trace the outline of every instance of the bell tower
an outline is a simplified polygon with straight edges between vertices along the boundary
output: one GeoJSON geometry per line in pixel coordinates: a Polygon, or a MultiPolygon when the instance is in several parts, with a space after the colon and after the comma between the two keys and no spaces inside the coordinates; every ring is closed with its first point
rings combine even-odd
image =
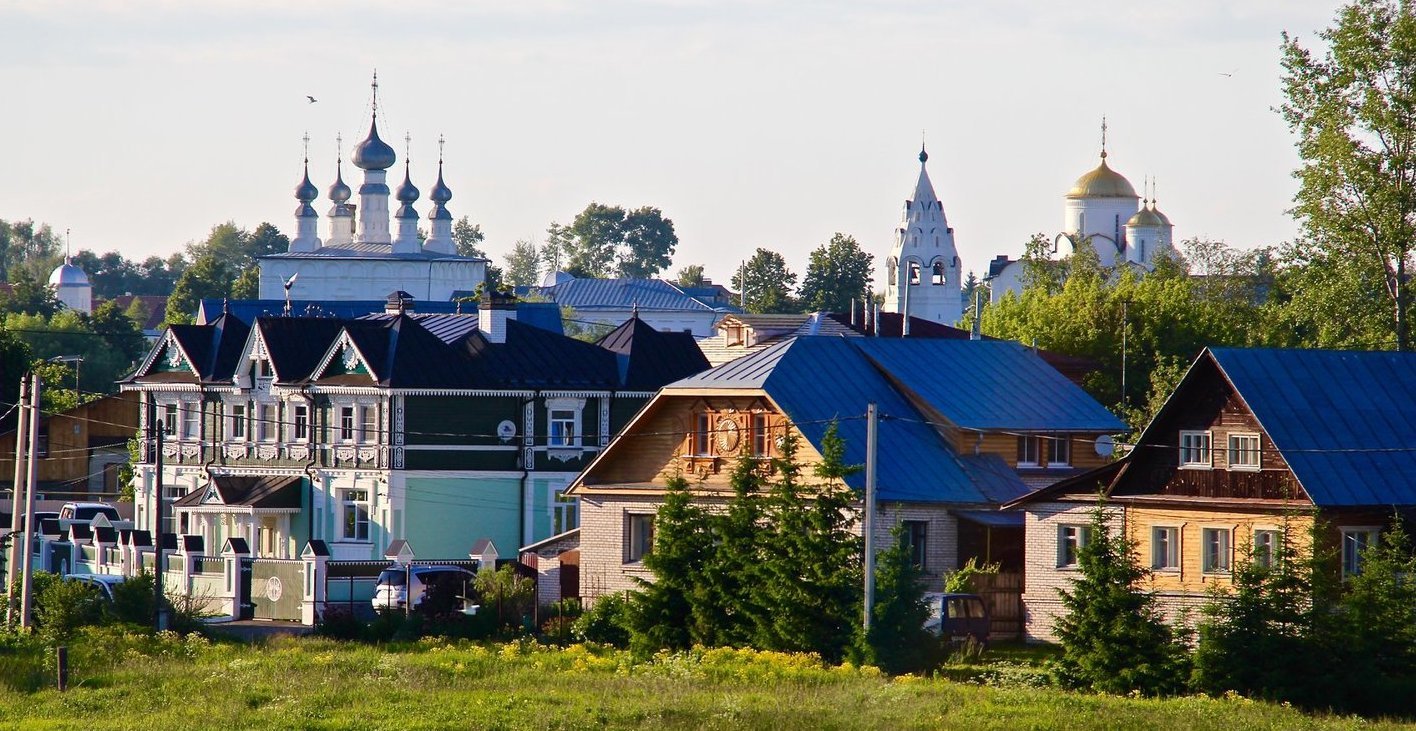
{"type": "Polygon", "coordinates": [[[905,201],[901,222],[896,231],[895,242],[885,267],[886,281],[883,311],[900,313],[952,326],[962,319],[961,263],[955,247],[953,234],[927,172],[926,165],[929,156],[922,145],[919,157],[921,167],[913,196],[905,201]]]}

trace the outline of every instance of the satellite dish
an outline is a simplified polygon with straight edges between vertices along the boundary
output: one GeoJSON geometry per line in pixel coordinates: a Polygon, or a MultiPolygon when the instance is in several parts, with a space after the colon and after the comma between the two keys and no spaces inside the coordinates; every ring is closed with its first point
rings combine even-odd
{"type": "Polygon", "coordinates": [[[516,428],[514,422],[507,420],[502,420],[497,427],[497,436],[503,441],[508,441],[514,437],[516,433],[516,428]]]}
{"type": "Polygon", "coordinates": [[[1113,438],[1109,435],[1101,435],[1095,440],[1094,447],[1095,451],[1099,456],[1108,457],[1114,453],[1115,446],[1113,438]]]}

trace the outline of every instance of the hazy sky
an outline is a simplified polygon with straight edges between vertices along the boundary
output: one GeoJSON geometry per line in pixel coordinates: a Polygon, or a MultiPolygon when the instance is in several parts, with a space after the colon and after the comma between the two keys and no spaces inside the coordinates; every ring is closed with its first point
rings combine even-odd
{"type": "MultiPolygon", "coordinates": [[[[1157,176],[1160,203],[1181,238],[1206,235],[1243,247],[1281,243],[1297,231],[1286,211],[1294,190],[1292,138],[1274,108],[1280,101],[1278,50],[1283,29],[1311,43],[1336,13],[1336,2],[1245,0],[1023,2],[1019,1],[767,2],[760,0],[365,2],[0,0],[0,135],[10,152],[0,155],[0,219],[32,218],[72,232],[74,249],[119,250],[133,258],[170,253],[227,219],[249,228],[268,220],[293,234],[294,188],[300,177],[301,135],[309,131],[312,180],[324,191],[333,178],[336,132],[350,145],[367,131],[370,72],[377,67],[381,84],[381,132],[402,154],[404,133],[411,133],[414,182],[426,193],[435,174],[436,138],[444,133],[451,212],[482,224],[494,259],[520,238],[542,239],[550,221],[567,222],[589,202],[659,206],[674,222],[681,241],[673,267],[699,262],[720,282],[758,246],[779,250],[799,274],[811,250],[842,230],[883,259],[903,201],[915,182],[921,129],[927,131],[931,172],[967,269],[983,272],[994,254],[1018,255],[1030,233],[1060,230],[1064,192],[1096,163],[1100,117],[1109,117],[1111,163],[1140,189],[1143,175],[1157,176]]],[[[346,180],[357,189],[359,172],[346,163],[346,180]]]]}

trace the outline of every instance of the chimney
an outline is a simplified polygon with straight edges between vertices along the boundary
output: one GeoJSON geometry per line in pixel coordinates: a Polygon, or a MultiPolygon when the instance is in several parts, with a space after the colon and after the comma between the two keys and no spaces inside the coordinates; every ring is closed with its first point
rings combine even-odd
{"type": "Polygon", "coordinates": [[[970,336],[970,339],[976,341],[981,340],[981,306],[982,288],[975,288],[975,299],[973,319],[970,336]]]}
{"type": "Polygon", "coordinates": [[[406,291],[399,290],[395,290],[386,297],[386,301],[385,310],[386,314],[395,315],[404,314],[414,311],[414,297],[406,291]]]}
{"type": "Polygon", "coordinates": [[[513,294],[490,291],[483,293],[479,306],[478,330],[491,343],[506,343],[507,322],[516,319],[517,300],[513,294]]]}

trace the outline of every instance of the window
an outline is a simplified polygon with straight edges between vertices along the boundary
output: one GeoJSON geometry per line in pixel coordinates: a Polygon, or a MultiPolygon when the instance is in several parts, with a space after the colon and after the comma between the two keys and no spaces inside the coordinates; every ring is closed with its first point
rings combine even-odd
{"type": "Polygon", "coordinates": [[[1090,526],[1070,524],[1058,526],[1058,568],[1074,567],[1078,565],[1080,549],[1090,541],[1090,526]]]}
{"type": "Polygon", "coordinates": [[[921,571],[926,570],[928,521],[902,521],[903,536],[912,564],[921,571]]]}
{"type": "Polygon", "coordinates": [[[909,269],[908,280],[908,285],[919,285],[921,276],[920,265],[914,262],[910,262],[908,265],[909,269]]]}
{"type": "Polygon", "coordinates": [[[342,538],[347,541],[368,541],[370,521],[369,513],[368,490],[345,490],[341,492],[343,517],[343,527],[342,538]]]}
{"type": "Polygon", "coordinates": [[[754,457],[769,457],[771,445],[768,424],[768,416],[764,413],[757,413],[752,415],[752,453],[754,457]]]}
{"type": "Polygon", "coordinates": [[[1179,560],[1179,529],[1174,527],[1153,527],[1152,532],[1152,568],[1156,570],[1178,570],[1180,565],[1179,560]]]}
{"type": "Polygon", "coordinates": [[[937,262],[932,265],[932,270],[931,281],[932,285],[943,285],[945,282],[945,272],[943,263],[937,262]]]}
{"type": "Polygon", "coordinates": [[[174,533],[186,531],[187,513],[182,514],[180,524],[178,517],[174,514],[173,503],[185,496],[188,492],[188,487],[184,485],[176,485],[168,484],[163,487],[161,491],[164,499],[163,516],[161,527],[161,533],[174,533]]]}
{"type": "Polygon", "coordinates": [[[279,430],[279,420],[276,405],[268,403],[258,404],[256,411],[257,417],[256,431],[261,442],[277,442],[279,430]]]}
{"type": "Polygon", "coordinates": [[[1034,467],[1040,465],[1041,438],[1035,435],[1024,435],[1018,437],[1018,446],[1017,463],[1019,467],[1034,467]]]}
{"type": "Polygon", "coordinates": [[[181,438],[185,440],[194,440],[198,438],[201,413],[201,405],[196,402],[183,403],[181,410],[182,417],[181,422],[181,438]]]}
{"type": "Polygon", "coordinates": [[[630,563],[642,561],[643,557],[649,553],[652,548],[653,540],[653,514],[627,514],[625,518],[625,530],[626,562],[630,563]]]}
{"type": "Polygon", "coordinates": [[[355,427],[355,407],[351,406],[340,407],[339,428],[339,439],[343,442],[353,442],[355,437],[354,433],[355,427]]]}
{"type": "Polygon", "coordinates": [[[577,446],[576,424],[577,420],[576,412],[572,410],[552,409],[550,413],[549,422],[549,446],[556,447],[570,447],[577,446]]]}
{"type": "Polygon", "coordinates": [[[1230,469],[1241,470],[1258,470],[1260,466],[1260,439],[1258,434],[1229,434],[1228,439],[1228,464],[1230,469]]]}
{"type": "Polygon", "coordinates": [[[1367,549],[1376,545],[1378,534],[1378,529],[1371,527],[1343,528],[1341,532],[1342,536],[1342,569],[1344,577],[1360,573],[1363,555],[1367,549]]]}
{"type": "Polygon", "coordinates": [[[1211,457],[1211,434],[1206,431],[1180,431],[1180,445],[1179,460],[1181,468],[1200,468],[1207,469],[1212,466],[1211,457]]]}
{"type": "Polygon", "coordinates": [[[379,414],[377,405],[366,405],[361,408],[361,413],[360,440],[364,443],[377,443],[379,438],[378,417],[379,414]]]}
{"type": "Polygon", "coordinates": [[[1230,571],[1230,562],[1231,530],[1222,528],[1204,528],[1202,532],[1202,570],[1207,573],[1226,573],[1230,571]]]}
{"type": "Polygon", "coordinates": [[[308,405],[302,404],[297,404],[293,406],[293,440],[299,442],[307,441],[309,437],[309,409],[308,405]]]}
{"type": "Polygon", "coordinates": [[[553,505],[553,527],[552,534],[557,535],[578,527],[578,516],[579,502],[578,498],[567,496],[564,489],[555,490],[553,505]]]}
{"type": "Polygon", "coordinates": [[[1049,466],[1066,466],[1070,465],[1070,441],[1067,435],[1057,434],[1050,437],[1048,441],[1048,462],[1049,466]]]}
{"type": "Polygon", "coordinates": [[[697,456],[706,456],[711,454],[711,426],[710,416],[706,413],[700,413],[696,415],[695,428],[693,435],[693,454],[697,456]]]}
{"type": "Polygon", "coordinates": [[[166,436],[171,438],[178,436],[178,408],[177,404],[165,404],[163,407],[163,429],[166,436]]]}
{"type": "Polygon", "coordinates": [[[230,408],[229,429],[229,435],[231,439],[245,441],[248,437],[248,408],[246,404],[232,404],[230,408]]]}
{"type": "Polygon", "coordinates": [[[1252,550],[1254,563],[1264,568],[1269,568],[1273,566],[1279,551],[1279,531],[1270,529],[1255,530],[1252,550]]]}

